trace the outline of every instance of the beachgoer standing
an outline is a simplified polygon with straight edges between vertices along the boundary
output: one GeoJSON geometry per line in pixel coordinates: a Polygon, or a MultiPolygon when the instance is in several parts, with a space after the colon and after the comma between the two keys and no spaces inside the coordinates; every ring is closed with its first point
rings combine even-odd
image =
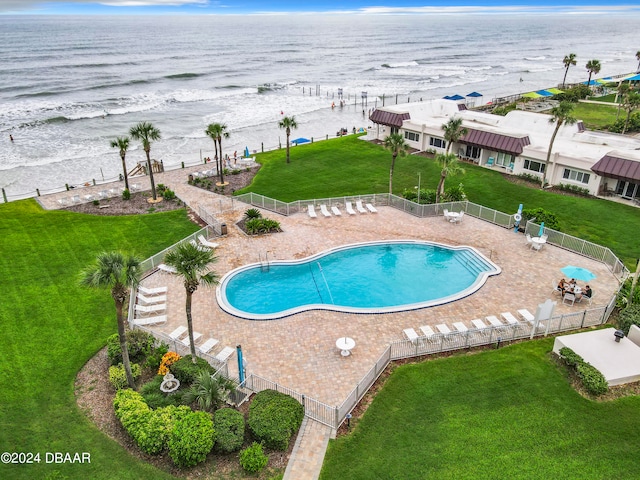
{"type": "Polygon", "coordinates": [[[13,142],[14,140],[12,134],[10,134],[9,137],[10,137],[10,141],[13,142]]]}

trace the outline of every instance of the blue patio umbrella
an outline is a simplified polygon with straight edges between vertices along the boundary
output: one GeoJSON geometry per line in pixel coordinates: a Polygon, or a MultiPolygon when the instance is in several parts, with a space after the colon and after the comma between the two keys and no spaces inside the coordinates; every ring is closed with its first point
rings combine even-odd
{"type": "Polygon", "coordinates": [[[538,235],[540,238],[543,234],[544,236],[544,222],[541,222],[540,227],[538,234],[538,235]]]}
{"type": "Polygon", "coordinates": [[[536,93],[544,97],[549,97],[554,95],[554,94],[546,90],[540,90],[535,92],[536,93]]]}
{"type": "Polygon", "coordinates": [[[447,99],[457,101],[461,100],[464,100],[464,97],[458,94],[455,95],[447,97],[449,98],[447,99]]]}
{"type": "Polygon", "coordinates": [[[562,273],[567,277],[586,282],[590,281],[596,278],[596,275],[587,269],[570,265],[561,268],[562,273]]]}

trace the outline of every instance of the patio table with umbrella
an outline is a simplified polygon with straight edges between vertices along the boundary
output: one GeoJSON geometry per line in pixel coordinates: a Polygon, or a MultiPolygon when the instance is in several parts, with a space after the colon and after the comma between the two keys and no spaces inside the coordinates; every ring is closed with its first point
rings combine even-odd
{"type": "Polygon", "coordinates": [[[562,273],[569,278],[571,278],[582,281],[588,282],[596,278],[596,275],[589,270],[584,268],[570,265],[561,268],[562,273]]]}

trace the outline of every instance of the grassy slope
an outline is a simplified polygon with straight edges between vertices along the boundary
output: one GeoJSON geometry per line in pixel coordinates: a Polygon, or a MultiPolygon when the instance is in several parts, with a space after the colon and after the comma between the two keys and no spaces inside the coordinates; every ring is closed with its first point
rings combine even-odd
{"type": "Polygon", "coordinates": [[[591,402],[578,395],[549,358],[553,338],[509,346],[500,350],[436,360],[397,368],[351,435],[331,441],[320,479],[348,478],[352,480],[436,478],[442,480],[491,478],[530,479],[568,478],[593,479],[611,478],[622,479],[638,478],[634,450],[640,439],[640,396],[604,403],[591,402]]]}
{"type": "MultiPolygon", "coordinates": [[[[387,192],[391,154],[383,148],[360,140],[352,135],[338,139],[291,148],[291,163],[286,166],[284,150],[260,154],[257,159],[264,165],[252,185],[243,191],[251,191],[286,202],[302,199],[322,198],[336,196],[387,192]]],[[[510,183],[496,170],[465,164],[466,175],[448,178],[446,186],[462,182],[470,201],[505,212],[515,212],[519,204],[523,202],[525,208],[541,207],[556,214],[560,220],[564,232],[609,247],[631,268],[635,267],[635,259],[639,257],[637,236],[640,231],[640,209],[605,200],[560,195],[510,183]]],[[[435,189],[439,178],[440,170],[433,160],[417,156],[397,158],[394,174],[394,193],[400,196],[404,188],[414,188],[418,183],[418,173],[421,173],[421,188],[435,189]]]]}
{"type": "Polygon", "coordinates": [[[0,405],[0,451],[41,452],[42,464],[27,466],[2,466],[3,478],[43,478],[55,470],[71,478],[113,478],[114,472],[121,478],[168,478],[165,474],[130,456],[118,445],[96,429],[77,408],[73,392],[75,375],[87,360],[105,344],[106,337],[116,332],[115,307],[107,291],[96,292],[78,287],[79,271],[92,262],[99,251],[117,249],[138,253],[143,259],[198,229],[186,217],[184,210],[166,213],[123,217],[101,217],[62,212],[44,212],[33,200],[0,205],[0,237],[3,241],[0,259],[0,317],[2,321],[2,350],[3,366],[0,370],[0,386],[3,400],[0,405]],[[54,451],[91,453],[91,465],[45,465],[44,453],[54,451]]]}

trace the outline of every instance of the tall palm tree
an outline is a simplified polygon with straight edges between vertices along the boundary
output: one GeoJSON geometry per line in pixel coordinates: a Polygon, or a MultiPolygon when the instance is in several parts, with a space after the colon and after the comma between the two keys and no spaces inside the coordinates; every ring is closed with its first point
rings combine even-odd
{"type": "Polygon", "coordinates": [[[632,112],[640,107],[640,93],[635,91],[628,91],[623,98],[622,105],[627,113],[623,129],[621,133],[624,134],[626,133],[632,112]]]}
{"type": "Polygon", "coordinates": [[[601,68],[601,65],[599,60],[593,60],[587,61],[586,68],[589,73],[589,75],[587,84],[589,87],[591,80],[592,74],[596,74],[596,75],[600,72],[601,68]]]}
{"type": "Polygon", "coordinates": [[[216,169],[219,173],[221,170],[220,166],[222,165],[222,156],[220,151],[220,159],[218,153],[218,144],[217,140],[221,130],[221,124],[217,123],[213,123],[208,125],[206,131],[205,129],[205,134],[213,140],[214,143],[215,153],[216,169]]]}
{"type": "Polygon", "coordinates": [[[448,154],[451,148],[452,144],[456,142],[468,132],[467,128],[462,127],[462,118],[451,118],[447,123],[442,125],[442,129],[444,130],[444,139],[446,140],[447,144],[445,151],[448,154]]]}
{"type": "Polygon", "coordinates": [[[557,134],[561,126],[565,124],[570,125],[574,124],[577,120],[572,114],[575,104],[568,101],[563,101],[551,109],[551,118],[549,119],[549,123],[555,123],[556,125],[551,137],[546,159],[546,166],[543,175],[541,185],[543,189],[546,183],[547,174],[552,169],[548,168],[551,166],[550,162],[553,145],[557,134]]]}
{"type": "Polygon", "coordinates": [[[135,388],[135,383],[132,373],[126,341],[125,327],[123,311],[129,290],[133,286],[137,286],[140,274],[139,267],[140,261],[137,257],[117,252],[103,252],[98,255],[95,265],[89,267],[82,272],[80,283],[85,286],[96,288],[109,288],[115,303],[119,341],[122,353],[123,365],[129,387],[135,388]]]}
{"type": "Polygon", "coordinates": [[[212,125],[214,125],[214,129],[217,133],[217,137],[216,137],[218,144],[220,156],[220,167],[219,172],[220,180],[220,184],[224,186],[224,177],[223,173],[224,167],[222,155],[223,155],[222,144],[222,138],[229,139],[230,134],[227,130],[227,125],[223,123],[221,124],[217,123],[212,125]]]}
{"type": "Polygon", "coordinates": [[[192,316],[192,296],[200,284],[207,286],[218,284],[218,277],[216,273],[209,270],[209,265],[217,260],[217,258],[212,250],[195,245],[189,242],[185,242],[180,244],[166,254],[164,260],[166,264],[175,268],[178,276],[182,276],[186,292],[186,314],[190,346],[193,363],[196,363],[196,352],[193,335],[192,316]]]}
{"type": "Polygon", "coordinates": [[[286,137],[286,162],[290,164],[290,148],[289,141],[291,129],[297,129],[298,126],[294,116],[289,117],[285,115],[279,123],[279,128],[285,129],[286,137]]]}
{"type": "Polygon", "coordinates": [[[563,60],[563,63],[565,67],[565,72],[562,85],[564,89],[566,83],[566,79],[570,66],[575,66],[577,62],[576,59],[576,54],[572,53],[566,55],[563,60]]]}
{"type": "Polygon", "coordinates": [[[157,195],[151,162],[150,153],[151,141],[159,140],[161,137],[160,131],[154,126],[151,123],[143,121],[131,128],[129,134],[133,139],[141,141],[146,154],[148,171],[149,171],[152,194],[153,201],[157,200],[157,195]]]}
{"type": "Polygon", "coordinates": [[[439,203],[441,197],[444,192],[444,188],[446,177],[449,175],[464,174],[465,170],[461,165],[456,155],[449,153],[444,154],[439,154],[434,158],[441,168],[441,174],[436,193],[436,203],[439,203]]]}
{"type": "Polygon", "coordinates": [[[636,53],[636,59],[637,59],[639,63],[638,64],[637,71],[640,71],[640,51],[639,49],[636,53]]]}
{"type": "Polygon", "coordinates": [[[389,181],[389,193],[392,194],[392,187],[393,175],[395,164],[396,158],[399,156],[406,156],[409,146],[405,143],[404,138],[401,133],[391,133],[384,141],[384,147],[388,150],[392,152],[392,160],[390,168],[389,181]]]}
{"type": "Polygon", "coordinates": [[[114,148],[118,148],[122,163],[124,179],[126,189],[129,190],[128,178],[127,169],[125,158],[129,146],[130,138],[125,136],[126,137],[118,137],[110,142],[110,146],[114,148]]]}

